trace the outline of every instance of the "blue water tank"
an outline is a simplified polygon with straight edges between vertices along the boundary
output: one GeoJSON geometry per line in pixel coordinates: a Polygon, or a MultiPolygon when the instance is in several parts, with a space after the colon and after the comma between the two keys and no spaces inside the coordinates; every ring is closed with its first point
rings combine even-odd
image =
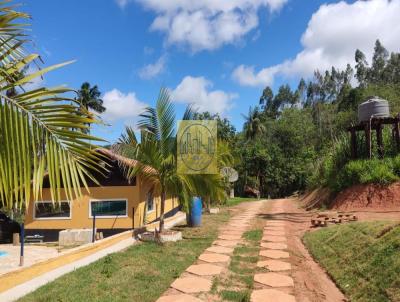
{"type": "Polygon", "coordinates": [[[201,225],[202,213],[202,201],[200,197],[193,197],[192,200],[191,208],[190,213],[190,225],[196,227],[194,226],[199,226],[201,225]]]}

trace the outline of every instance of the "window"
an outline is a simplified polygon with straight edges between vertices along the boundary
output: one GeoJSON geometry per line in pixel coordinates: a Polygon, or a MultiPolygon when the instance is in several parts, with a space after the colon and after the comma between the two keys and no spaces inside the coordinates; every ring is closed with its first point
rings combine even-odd
{"type": "Polygon", "coordinates": [[[90,217],[93,217],[93,214],[100,218],[119,217],[127,217],[127,200],[125,199],[119,199],[117,200],[100,200],[90,201],[90,217]]]}
{"type": "Polygon", "coordinates": [[[154,206],[154,200],[153,191],[151,191],[147,193],[147,202],[146,200],[147,207],[147,211],[148,213],[154,211],[155,207],[154,206]]]}
{"type": "Polygon", "coordinates": [[[38,201],[33,205],[35,206],[34,211],[34,219],[70,219],[71,217],[71,213],[70,204],[68,201],[54,202],[54,203],[50,201],[38,201]]]}

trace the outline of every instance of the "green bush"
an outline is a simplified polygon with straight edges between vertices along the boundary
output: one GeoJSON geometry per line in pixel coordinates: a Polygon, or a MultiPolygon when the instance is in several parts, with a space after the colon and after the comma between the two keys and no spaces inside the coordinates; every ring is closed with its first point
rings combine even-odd
{"type": "MultiPolygon", "coordinates": [[[[382,160],[378,158],[377,150],[373,150],[373,159],[369,160],[351,160],[349,136],[345,135],[339,137],[335,142],[331,150],[327,152],[321,160],[315,164],[313,173],[308,179],[308,188],[311,189],[318,187],[326,187],[330,189],[334,192],[338,192],[348,187],[358,184],[362,184],[373,183],[385,185],[400,180],[400,155],[395,156],[397,151],[393,143],[388,143],[391,140],[389,132],[384,132],[384,138],[387,142],[385,145],[385,154],[386,158],[382,160]]],[[[360,139],[361,143],[358,151],[360,156],[365,156],[364,145],[360,139]]]]}
{"type": "Polygon", "coordinates": [[[360,184],[374,183],[379,184],[386,185],[399,180],[400,164],[400,157],[396,157],[394,158],[389,158],[382,160],[376,159],[351,161],[344,166],[342,170],[338,173],[333,181],[329,183],[329,187],[334,191],[337,192],[353,185],[360,184]]]}
{"type": "Polygon", "coordinates": [[[330,150],[326,152],[322,159],[316,162],[314,166],[313,172],[307,180],[307,184],[309,188],[324,187],[331,187],[334,182],[335,184],[338,173],[342,170],[342,168],[346,165],[350,158],[349,139],[347,135],[343,135],[336,139],[333,146],[330,150]]]}

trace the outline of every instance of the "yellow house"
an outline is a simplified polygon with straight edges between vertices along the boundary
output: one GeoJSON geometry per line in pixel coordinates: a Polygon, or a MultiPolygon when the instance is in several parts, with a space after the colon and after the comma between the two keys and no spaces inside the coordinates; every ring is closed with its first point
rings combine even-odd
{"type": "MultiPolygon", "coordinates": [[[[41,200],[32,200],[29,204],[25,218],[26,235],[43,235],[45,241],[57,241],[59,231],[67,229],[75,229],[92,228],[94,213],[97,231],[102,232],[105,237],[124,231],[142,227],[147,223],[155,221],[159,218],[161,205],[160,198],[153,193],[152,187],[138,176],[130,182],[126,179],[118,162],[122,160],[132,165],[136,162],[115,154],[108,150],[102,149],[99,151],[107,156],[110,167],[106,176],[97,175],[96,178],[101,185],[89,182],[89,192],[83,188],[83,197],[73,200],[68,200],[64,197],[60,203],[52,204],[47,182],[44,182],[43,196],[41,200]]],[[[165,217],[175,214],[179,208],[178,200],[174,198],[167,198],[165,206],[165,217]]]]}

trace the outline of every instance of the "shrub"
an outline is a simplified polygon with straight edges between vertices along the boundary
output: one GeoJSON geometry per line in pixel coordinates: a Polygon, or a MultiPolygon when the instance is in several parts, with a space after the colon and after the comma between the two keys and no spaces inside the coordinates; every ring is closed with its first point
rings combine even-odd
{"type": "Polygon", "coordinates": [[[397,158],[390,158],[383,160],[374,159],[368,160],[358,160],[347,163],[336,177],[334,181],[330,183],[329,187],[334,191],[337,192],[353,185],[360,184],[374,183],[386,185],[396,181],[400,179],[398,173],[400,166],[400,158],[396,157],[397,158]],[[397,172],[394,163],[395,159],[397,162],[397,172]]]}
{"type": "MultiPolygon", "coordinates": [[[[320,161],[315,164],[313,173],[308,179],[308,188],[327,187],[334,192],[338,192],[353,185],[360,184],[374,183],[379,184],[386,185],[396,181],[400,180],[400,155],[394,156],[397,151],[393,143],[385,145],[385,155],[389,157],[382,160],[376,158],[377,156],[375,149],[373,153],[374,158],[370,160],[350,160],[349,136],[343,135],[336,140],[332,148],[320,161]]],[[[360,144],[358,152],[361,151],[361,155],[365,155],[363,144],[360,144]]],[[[384,135],[385,140],[389,142],[388,132],[384,135]]]]}
{"type": "Polygon", "coordinates": [[[307,184],[309,188],[322,187],[331,187],[332,183],[334,183],[338,174],[345,165],[346,165],[350,158],[349,140],[348,136],[343,134],[343,135],[336,139],[332,148],[326,154],[321,160],[317,161],[314,167],[314,171],[307,180],[307,184]]]}

